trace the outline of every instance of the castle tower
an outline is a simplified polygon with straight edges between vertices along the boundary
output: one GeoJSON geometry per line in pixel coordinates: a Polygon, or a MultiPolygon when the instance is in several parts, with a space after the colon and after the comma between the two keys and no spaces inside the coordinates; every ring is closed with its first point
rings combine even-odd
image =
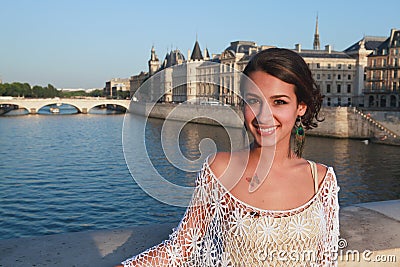
{"type": "Polygon", "coordinates": [[[320,42],[319,38],[318,23],[318,16],[317,14],[316,21],[316,25],[314,37],[313,49],[316,50],[320,50],[320,42]]]}
{"type": "Polygon", "coordinates": [[[149,72],[149,76],[151,76],[155,74],[155,72],[157,72],[160,66],[160,63],[158,58],[155,52],[154,46],[152,46],[151,53],[151,57],[149,61],[148,60],[149,72]]]}

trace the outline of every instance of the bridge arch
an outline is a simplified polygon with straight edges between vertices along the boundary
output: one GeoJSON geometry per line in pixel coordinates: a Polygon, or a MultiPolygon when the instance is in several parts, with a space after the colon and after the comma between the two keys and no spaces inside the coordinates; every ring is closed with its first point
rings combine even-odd
{"type": "Polygon", "coordinates": [[[41,109],[47,106],[59,104],[68,104],[68,105],[72,106],[77,109],[78,113],[81,113],[82,112],[79,107],[79,106],[73,104],[67,103],[66,103],[63,101],[61,102],[58,101],[54,102],[49,102],[44,104],[40,106],[39,105],[36,111],[37,112],[41,109]]]}
{"type": "Polygon", "coordinates": [[[96,107],[102,106],[105,105],[116,105],[116,106],[124,108],[126,110],[127,110],[129,109],[124,106],[125,105],[119,104],[106,103],[103,103],[99,104],[94,104],[90,106],[87,107],[87,112],[88,112],[92,109],[96,107]]]}
{"type": "Polygon", "coordinates": [[[17,102],[12,100],[8,100],[6,101],[2,101],[1,104],[6,105],[12,105],[17,106],[22,109],[24,109],[28,111],[28,113],[31,113],[31,108],[33,108],[29,105],[26,105],[22,104],[19,102],[17,102]]]}

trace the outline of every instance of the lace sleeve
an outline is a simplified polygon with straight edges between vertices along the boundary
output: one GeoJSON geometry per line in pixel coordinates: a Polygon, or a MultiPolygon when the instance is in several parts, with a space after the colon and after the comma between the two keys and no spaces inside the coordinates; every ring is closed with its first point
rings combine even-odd
{"type": "Polygon", "coordinates": [[[326,230],[326,234],[322,246],[322,266],[337,266],[338,255],[339,229],[339,211],[338,194],[339,188],[337,184],[336,176],[332,168],[330,168],[328,180],[329,185],[323,193],[323,203],[325,211],[326,230]]]}
{"type": "Polygon", "coordinates": [[[209,200],[212,186],[210,180],[210,174],[208,165],[204,164],[196,179],[196,186],[190,204],[177,228],[173,229],[173,233],[169,237],[169,239],[121,263],[125,266],[185,266],[184,263],[196,256],[196,251],[200,249],[201,240],[212,217],[209,200]]]}

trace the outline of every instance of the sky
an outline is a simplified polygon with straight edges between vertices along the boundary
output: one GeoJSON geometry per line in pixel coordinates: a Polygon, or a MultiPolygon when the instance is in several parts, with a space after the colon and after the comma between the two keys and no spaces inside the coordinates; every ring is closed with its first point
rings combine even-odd
{"type": "Polygon", "coordinates": [[[242,40],[255,42],[259,45],[270,45],[292,49],[298,42],[305,49],[312,49],[316,18],[318,14],[321,49],[329,43],[334,50],[342,51],[365,36],[379,36],[388,37],[392,28],[400,28],[399,0],[373,1],[351,1],[347,0],[323,1],[274,1],[264,0],[238,1],[232,0],[228,1],[140,0],[34,0],[0,0],[0,78],[4,83],[21,82],[44,86],[51,84],[57,88],[103,88],[106,81],[112,78],[127,78],[147,70],[151,47],[154,46],[160,61],[170,49],[179,49],[186,58],[188,49],[192,50],[197,37],[201,49],[207,48],[211,54],[220,54],[233,41],[242,40]]]}

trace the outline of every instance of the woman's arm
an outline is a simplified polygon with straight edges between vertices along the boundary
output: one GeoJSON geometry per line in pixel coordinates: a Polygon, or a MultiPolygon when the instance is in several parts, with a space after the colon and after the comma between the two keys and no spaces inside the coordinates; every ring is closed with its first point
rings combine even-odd
{"type": "Polygon", "coordinates": [[[210,181],[209,172],[205,168],[209,165],[204,165],[196,180],[196,186],[189,206],[186,211],[184,216],[179,225],[170,236],[169,239],[123,262],[123,266],[181,266],[183,262],[187,261],[193,252],[198,249],[196,242],[200,243],[200,240],[204,234],[212,216],[210,208],[209,198],[210,188],[210,181]]]}

